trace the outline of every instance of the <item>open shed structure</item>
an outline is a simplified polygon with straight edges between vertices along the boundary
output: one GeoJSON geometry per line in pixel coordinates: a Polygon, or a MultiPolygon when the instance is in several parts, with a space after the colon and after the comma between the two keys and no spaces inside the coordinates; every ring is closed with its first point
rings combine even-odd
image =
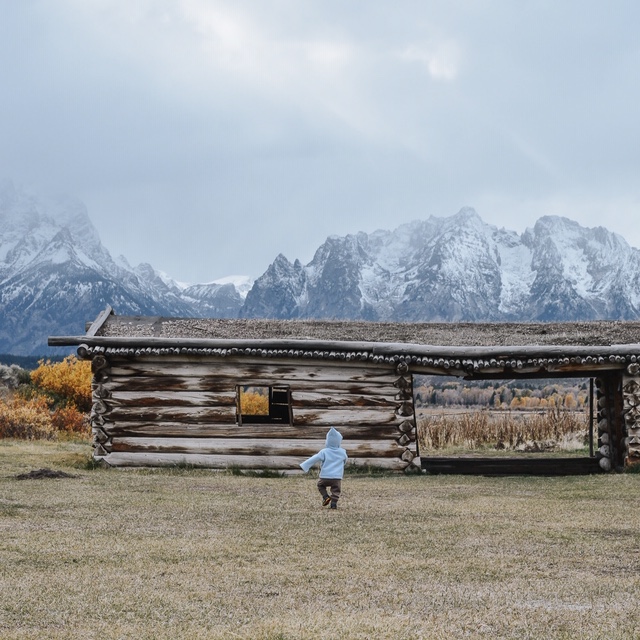
{"type": "Polygon", "coordinates": [[[527,378],[582,377],[594,380],[594,420],[597,424],[597,465],[605,471],[640,461],[640,323],[610,322],[511,324],[450,324],[198,319],[118,316],[108,306],[82,335],[49,337],[49,346],[77,346],[78,357],[92,361],[94,457],[113,466],[152,466],[185,464],[215,468],[298,469],[299,462],[321,448],[330,425],[340,429],[352,463],[396,470],[426,466],[417,449],[413,375],[455,376],[470,380],[527,378]]]}

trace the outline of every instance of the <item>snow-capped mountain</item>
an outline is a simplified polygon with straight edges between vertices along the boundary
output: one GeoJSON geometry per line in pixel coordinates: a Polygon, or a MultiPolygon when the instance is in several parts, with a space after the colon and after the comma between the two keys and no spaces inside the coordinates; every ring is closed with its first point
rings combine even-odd
{"type": "Polygon", "coordinates": [[[191,287],[177,283],[147,264],[132,268],[123,256],[113,260],[107,249],[103,246],[83,204],[71,197],[47,198],[33,195],[7,181],[0,183],[0,353],[38,355],[48,353],[46,345],[48,335],[78,334],[86,321],[95,318],[109,303],[121,314],[236,317],[243,302],[242,296],[231,283],[202,285],[191,287]]]}
{"type": "Polygon", "coordinates": [[[51,352],[46,345],[48,335],[79,334],[86,321],[94,319],[108,303],[120,314],[194,317],[305,318],[416,321],[568,321],[596,319],[637,319],[640,315],[640,251],[629,246],[623,238],[600,227],[591,230],[565,218],[545,216],[522,234],[485,224],[475,211],[467,207],[454,216],[411,222],[392,230],[326,238],[307,266],[279,255],[255,283],[238,275],[195,286],[180,283],[146,263],[132,267],[123,255],[114,260],[102,244],[82,202],[68,197],[48,199],[30,194],[8,182],[0,183],[0,353],[37,356],[51,352]]]}
{"type": "Polygon", "coordinates": [[[464,208],[456,215],[446,218],[432,218],[403,225],[394,230],[329,237],[306,266],[279,255],[253,286],[241,311],[242,317],[317,318],[416,321],[558,321],[638,318],[640,314],[640,251],[629,246],[623,238],[600,227],[591,230],[563,217],[545,216],[522,235],[484,223],[472,208],[464,208]]]}

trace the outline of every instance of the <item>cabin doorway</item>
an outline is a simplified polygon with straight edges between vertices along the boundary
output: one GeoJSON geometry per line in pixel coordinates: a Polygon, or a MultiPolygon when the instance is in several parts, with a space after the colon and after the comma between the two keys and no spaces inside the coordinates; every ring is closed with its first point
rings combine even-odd
{"type": "Polygon", "coordinates": [[[602,445],[594,428],[597,418],[597,389],[593,378],[505,379],[465,380],[448,376],[414,376],[414,393],[418,446],[422,468],[428,473],[456,473],[498,475],[508,474],[565,475],[598,471],[599,449],[602,445]]]}

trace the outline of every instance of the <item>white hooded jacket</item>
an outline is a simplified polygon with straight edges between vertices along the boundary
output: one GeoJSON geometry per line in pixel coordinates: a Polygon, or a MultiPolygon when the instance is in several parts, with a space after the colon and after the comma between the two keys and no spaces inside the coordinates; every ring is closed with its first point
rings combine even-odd
{"type": "Polygon", "coordinates": [[[316,462],[321,462],[320,478],[342,479],[344,470],[345,463],[348,458],[346,450],[340,446],[342,441],[342,436],[339,431],[332,427],[327,434],[326,439],[326,447],[300,464],[299,466],[307,473],[316,462]]]}

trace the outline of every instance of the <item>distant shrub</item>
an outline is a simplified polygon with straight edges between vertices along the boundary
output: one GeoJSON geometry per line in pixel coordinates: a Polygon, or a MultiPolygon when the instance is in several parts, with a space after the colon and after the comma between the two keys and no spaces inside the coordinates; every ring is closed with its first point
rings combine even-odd
{"type": "Polygon", "coordinates": [[[0,383],[10,389],[17,389],[20,384],[28,383],[30,379],[29,372],[14,364],[8,365],[0,364],[0,383]]]}
{"type": "Polygon", "coordinates": [[[52,439],[60,434],[75,435],[89,435],[90,429],[88,414],[91,408],[91,371],[89,362],[80,361],[72,355],[60,362],[40,361],[38,367],[30,373],[20,369],[17,365],[0,366],[0,376],[9,377],[13,390],[10,397],[0,403],[0,437],[8,437],[30,439],[52,439]]]}
{"type": "Polygon", "coordinates": [[[36,389],[49,397],[55,407],[73,406],[81,412],[89,412],[92,404],[91,391],[91,370],[89,361],[80,361],[74,356],[68,356],[62,362],[54,363],[50,361],[40,361],[38,368],[31,372],[31,382],[36,389]]]}
{"type": "Polygon", "coordinates": [[[0,401],[0,437],[5,438],[38,439],[54,439],[56,435],[56,430],[53,424],[51,412],[47,400],[43,397],[26,400],[19,396],[15,396],[7,401],[0,401]]]}
{"type": "Polygon", "coordinates": [[[73,404],[65,407],[60,407],[54,410],[51,419],[53,426],[57,431],[72,434],[88,435],[90,431],[90,427],[87,414],[80,412],[73,404]]]}

